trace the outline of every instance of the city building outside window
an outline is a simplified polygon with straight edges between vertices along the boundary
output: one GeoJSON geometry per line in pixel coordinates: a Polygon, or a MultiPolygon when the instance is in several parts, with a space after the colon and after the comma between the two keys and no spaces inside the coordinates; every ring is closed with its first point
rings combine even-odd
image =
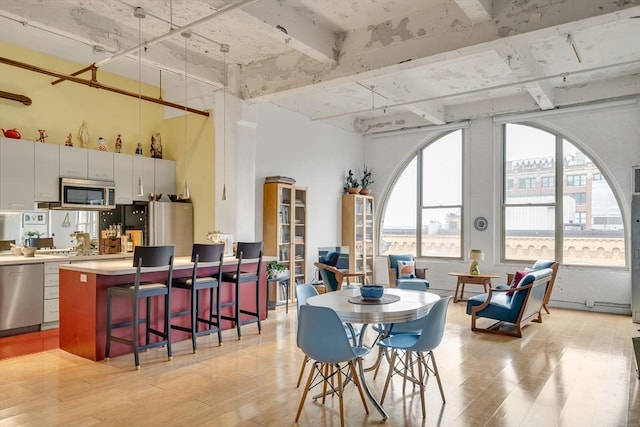
{"type": "Polygon", "coordinates": [[[516,179],[533,179],[541,183],[540,187],[531,189],[513,188],[503,184],[503,226],[502,259],[507,260],[519,260],[554,259],[564,264],[583,265],[626,266],[624,230],[621,212],[616,198],[598,166],[574,144],[560,135],[530,126],[518,124],[505,124],[504,129],[504,172],[503,183],[516,179]],[[562,161],[557,161],[556,152],[561,156],[562,161]],[[563,179],[555,179],[556,175],[563,179]]]}
{"type": "Polygon", "coordinates": [[[462,259],[462,130],[456,130],[429,143],[419,150],[400,173],[393,186],[385,203],[380,230],[379,251],[381,255],[404,253],[419,256],[462,259]]]}

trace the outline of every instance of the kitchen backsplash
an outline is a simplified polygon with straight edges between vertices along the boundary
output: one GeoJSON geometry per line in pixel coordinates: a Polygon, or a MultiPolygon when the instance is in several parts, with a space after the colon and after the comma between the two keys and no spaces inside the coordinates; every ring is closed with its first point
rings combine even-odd
{"type": "Polygon", "coordinates": [[[70,236],[75,231],[89,232],[92,239],[97,239],[98,221],[98,212],[94,211],[36,210],[32,212],[0,213],[0,240],[15,240],[17,245],[22,245],[28,236],[28,231],[41,233],[40,237],[52,237],[56,248],[69,248],[76,245],[75,239],[70,236]]]}

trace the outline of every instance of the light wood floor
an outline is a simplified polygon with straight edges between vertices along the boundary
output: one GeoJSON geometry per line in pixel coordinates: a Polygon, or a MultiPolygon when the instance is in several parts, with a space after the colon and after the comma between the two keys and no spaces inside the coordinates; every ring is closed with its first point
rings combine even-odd
{"type": "MultiPolygon", "coordinates": [[[[294,387],[303,356],[295,343],[296,317],[295,308],[287,315],[280,309],[271,311],[260,336],[254,323],[243,328],[243,340],[237,341],[234,331],[225,331],[223,347],[218,347],[215,337],[201,337],[199,351],[192,355],[189,341],[174,345],[174,360],[167,363],[163,349],[155,349],[141,356],[142,370],[134,371],[132,355],[114,358],[109,362],[92,362],[56,349],[0,361],[0,426],[165,426],[293,426],[301,390],[294,387]]],[[[524,338],[518,339],[470,332],[470,320],[464,312],[464,303],[450,304],[444,341],[435,352],[448,402],[442,406],[435,382],[429,384],[427,398],[427,419],[422,420],[418,394],[402,398],[400,381],[393,384],[384,406],[390,414],[387,426],[640,426],[640,382],[636,377],[631,337],[640,335],[629,317],[553,309],[542,324],[531,324],[524,329],[524,338]]],[[[338,404],[335,398],[328,398],[326,406],[307,400],[299,426],[339,426],[338,404]]],[[[345,397],[347,426],[382,425],[380,415],[370,406],[370,414],[366,415],[354,387],[350,384],[345,397]]],[[[366,376],[376,396],[380,396],[387,365],[375,382],[370,371],[366,376]]]]}

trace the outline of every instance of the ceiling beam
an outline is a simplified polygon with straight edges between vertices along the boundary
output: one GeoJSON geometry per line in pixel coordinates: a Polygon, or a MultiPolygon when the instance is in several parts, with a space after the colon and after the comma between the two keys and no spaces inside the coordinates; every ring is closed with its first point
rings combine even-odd
{"type": "Polygon", "coordinates": [[[449,8],[446,4],[415,15],[350,32],[342,44],[340,56],[336,66],[329,67],[297,52],[277,58],[271,58],[244,66],[242,72],[242,98],[258,101],[271,101],[273,96],[280,92],[295,94],[296,89],[306,86],[329,82],[339,85],[348,83],[351,76],[358,74],[360,80],[429,64],[490,48],[492,44],[508,37],[523,38],[556,35],[559,27],[573,28],[618,21],[638,13],[639,7],[628,7],[619,2],[603,3],[597,0],[568,0],[561,2],[534,4],[506,1],[493,1],[493,21],[471,24],[462,10],[449,8]]]}
{"type": "Polygon", "coordinates": [[[243,8],[244,20],[255,21],[247,23],[249,28],[260,25],[268,28],[268,32],[274,39],[278,40],[299,52],[320,62],[326,62],[333,63],[339,52],[337,44],[338,35],[329,29],[322,27],[319,23],[282,2],[269,3],[265,2],[257,2],[243,8]]]}
{"type": "Polygon", "coordinates": [[[492,4],[491,0],[454,0],[455,2],[465,14],[472,22],[482,22],[491,20],[492,8],[492,4]]]}

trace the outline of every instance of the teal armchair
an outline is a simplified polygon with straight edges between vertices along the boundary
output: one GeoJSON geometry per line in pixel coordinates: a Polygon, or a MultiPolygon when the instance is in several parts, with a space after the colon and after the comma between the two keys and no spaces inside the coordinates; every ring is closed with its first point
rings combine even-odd
{"type": "Polygon", "coordinates": [[[550,268],[546,268],[532,271],[523,277],[515,288],[492,288],[486,293],[469,298],[467,302],[466,313],[471,315],[472,322],[471,327],[472,331],[487,332],[518,337],[522,337],[522,327],[529,322],[542,323],[541,310],[548,284],[552,278],[554,270],[550,268]],[[485,328],[477,326],[478,318],[492,319],[498,321],[485,328]]]}
{"type": "Polygon", "coordinates": [[[389,283],[390,287],[398,287],[402,283],[414,283],[423,284],[429,289],[429,283],[425,275],[425,269],[416,269],[413,255],[409,254],[390,254],[388,257],[389,283]],[[413,263],[413,273],[410,268],[411,264],[405,267],[408,269],[407,274],[403,274],[398,267],[398,261],[413,263]],[[400,277],[405,276],[407,277],[400,277]]]}
{"type": "Polygon", "coordinates": [[[345,289],[352,287],[351,278],[357,278],[361,281],[361,285],[366,283],[366,277],[365,273],[350,273],[322,263],[317,262],[313,264],[319,271],[324,284],[326,292],[330,292],[340,290],[343,288],[343,283],[346,282],[345,289]]]}
{"type": "MultiPolygon", "coordinates": [[[[543,307],[547,314],[550,314],[548,307],[548,305],[553,288],[559,265],[556,261],[550,260],[537,260],[529,269],[533,271],[542,269],[547,268],[551,268],[553,271],[552,276],[547,286],[546,292],[543,301],[543,307]]],[[[511,284],[513,279],[513,274],[507,274],[507,280],[508,284],[511,284]]]]}

